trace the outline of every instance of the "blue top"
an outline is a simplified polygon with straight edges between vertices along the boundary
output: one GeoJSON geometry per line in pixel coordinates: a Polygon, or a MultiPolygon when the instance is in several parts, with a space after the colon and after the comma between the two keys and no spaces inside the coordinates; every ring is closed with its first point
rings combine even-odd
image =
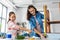
{"type": "MultiPolygon", "coordinates": [[[[37,11],[36,14],[36,18],[40,26],[41,32],[42,33],[44,33],[44,31],[42,19],[44,19],[44,15],[37,11]]],[[[36,28],[36,21],[34,17],[35,16],[31,16],[30,20],[29,21],[31,28],[32,32],[30,34],[31,38],[33,36],[37,36],[35,32],[34,33],[34,28],[36,28]]]]}

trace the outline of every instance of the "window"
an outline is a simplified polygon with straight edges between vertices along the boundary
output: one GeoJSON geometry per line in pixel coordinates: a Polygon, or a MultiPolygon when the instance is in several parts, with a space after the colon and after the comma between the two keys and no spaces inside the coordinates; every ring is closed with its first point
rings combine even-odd
{"type": "Polygon", "coordinates": [[[0,17],[1,19],[2,9],[2,5],[0,3],[0,17]]]}
{"type": "Polygon", "coordinates": [[[0,25],[1,23],[1,18],[0,20],[0,25]]]}
{"type": "Polygon", "coordinates": [[[6,28],[5,22],[4,18],[3,20],[2,18],[2,23],[1,32],[5,32],[5,26],[6,28]]]}
{"type": "Polygon", "coordinates": [[[6,20],[7,10],[5,9],[7,9],[4,5],[3,7],[2,10],[3,8],[2,13],[2,23],[1,32],[5,32],[6,24],[6,20]],[[4,30],[3,31],[3,29],[4,29],[4,30]]]}
{"type": "Polygon", "coordinates": [[[5,18],[6,18],[6,8],[7,7],[3,6],[3,13],[2,17],[5,18]]]}
{"type": "Polygon", "coordinates": [[[0,19],[0,24],[1,22],[1,17],[0,19]]]}
{"type": "Polygon", "coordinates": [[[0,3],[0,22],[1,24],[1,19],[2,9],[2,5],[0,3]]]}
{"type": "Polygon", "coordinates": [[[7,13],[7,7],[0,3],[0,24],[2,25],[0,29],[2,33],[3,31],[3,34],[6,30],[6,25],[7,13]]]}

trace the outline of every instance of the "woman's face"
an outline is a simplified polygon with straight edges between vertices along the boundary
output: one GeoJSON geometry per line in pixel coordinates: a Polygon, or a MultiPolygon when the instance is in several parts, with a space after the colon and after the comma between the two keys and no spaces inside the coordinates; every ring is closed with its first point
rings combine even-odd
{"type": "Polygon", "coordinates": [[[34,8],[30,8],[29,11],[32,15],[33,15],[37,14],[35,13],[35,9],[34,8]]]}
{"type": "Polygon", "coordinates": [[[16,18],[15,14],[12,14],[9,19],[12,21],[15,21],[16,18]]]}

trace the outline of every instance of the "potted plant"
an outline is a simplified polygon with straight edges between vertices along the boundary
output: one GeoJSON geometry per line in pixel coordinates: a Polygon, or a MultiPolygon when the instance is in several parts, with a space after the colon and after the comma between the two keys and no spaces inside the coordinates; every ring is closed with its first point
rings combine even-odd
{"type": "Polygon", "coordinates": [[[25,39],[25,37],[21,35],[17,34],[16,38],[17,40],[21,40],[25,39]]]}

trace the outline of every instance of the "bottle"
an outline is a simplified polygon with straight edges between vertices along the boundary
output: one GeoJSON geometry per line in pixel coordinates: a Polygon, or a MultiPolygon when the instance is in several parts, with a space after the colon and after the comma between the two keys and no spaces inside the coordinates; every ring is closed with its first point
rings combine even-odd
{"type": "Polygon", "coordinates": [[[6,40],[12,40],[12,32],[11,28],[8,28],[8,30],[6,34],[6,40]]]}

